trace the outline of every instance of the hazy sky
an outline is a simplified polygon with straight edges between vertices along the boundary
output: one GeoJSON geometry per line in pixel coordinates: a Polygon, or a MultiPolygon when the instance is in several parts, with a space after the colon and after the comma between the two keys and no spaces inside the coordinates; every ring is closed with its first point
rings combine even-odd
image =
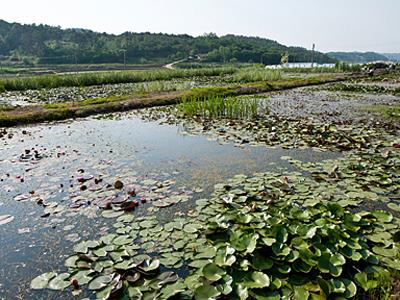
{"type": "Polygon", "coordinates": [[[213,32],[221,35],[229,33],[264,37],[272,39],[284,44],[309,48],[314,41],[319,51],[361,51],[400,52],[400,0],[202,0],[52,0],[1,0],[0,19],[12,22],[58,25],[64,28],[85,28],[97,31],[119,34],[125,31],[142,32],[186,33],[196,36],[208,32],[213,32]]]}

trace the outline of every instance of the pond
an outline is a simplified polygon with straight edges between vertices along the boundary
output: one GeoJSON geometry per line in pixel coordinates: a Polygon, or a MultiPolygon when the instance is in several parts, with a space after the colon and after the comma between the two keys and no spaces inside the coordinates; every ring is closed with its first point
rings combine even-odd
{"type": "MultiPolygon", "coordinates": [[[[62,271],[65,258],[72,254],[72,246],[79,241],[99,238],[109,232],[115,219],[106,212],[112,207],[122,207],[131,195],[137,203],[133,215],[157,215],[159,219],[167,221],[195,208],[195,200],[208,196],[213,190],[213,186],[237,174],[251,175],[256,172],[277,171],[288,172],[296,169],[282,158],[288,156],[304,162],[311,162],[340,157],[340,152],[318,151],[307,149],[287,149],[272,147],[244,145],[237,147],[231,143],[222,145],[202,135],[188,136],[181,126],[162,124],[156,121],[144,121],[132,112],[118,118],[100,119],[93,118],[11,129],[12,136],[1,138],[0,151],[0,215],[9,215],[14,218],[8,223],[0,226],[0,299],[23,298],[35,299],[71,297],[70,292],[65,293],[29,290],[29,284],[34,277],[51,270],[62,271]]],[[[120,209],[110,210],[120,216],[120,209]]]]}

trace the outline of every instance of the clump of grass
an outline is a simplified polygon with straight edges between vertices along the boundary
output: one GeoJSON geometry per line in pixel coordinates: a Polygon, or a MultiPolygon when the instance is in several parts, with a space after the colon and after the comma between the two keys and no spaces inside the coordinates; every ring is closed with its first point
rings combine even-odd
{"type": "Polygon", "coordinates": [[[394,291],[396,288],[395,282],[399,280],[399,271],[389,271],[381,268],[380,273],[376,274],[374,280],[371,282],[375,283],[376,287],[372,289],[367,292],[368,299],[375,300],[388,300],[393,299],[393,295],[394,297],[398,291],[394,291]]]}
{"type": "Polygon", "coordinates": [[[14,107],[10,105],[4,104],[5,105],[0,105],[0,112],[3,111],[9,111],[14,109],[14,107]]]}
{"type": "Polygon", "coordinates": [[[178,69],[170,70],[164,69],[144,71],[124,71],[104,72],[57,75],[45,75],[26,77],[14,77],[0,78],[0,89],[7,90],[21,90],[49,88],[80,86],[88,86],[110,84],[144,82],[162,80],[170,80],[176,78],[185,78],[197,76],[219,76],[227,74],[232,74],[238,71],[234,68],[206,68],[202,69],[178,69]]]}
{"type": "Polygon", "coordinates": [[[178,106],[178,111],[188,117],[200,117],[208,119],[218,119],[222,118],[227,119],[252,119],[258,117],[258,99],[253,98],[251,99],[247,98],[229,97],[210,96],[210,97],[199,98],[195,97],[187,98],[183,98],[181,103],[178,106]]]}
{"type": "Polygon", "coordinates": [[[192,88],[192,83],[188,81],[180,82],[180,83],[168,81],[154,81],[152,82],[146,82],[140,83],[134,88],[135,93],[140,93],[142,94],[156,92],[160,92],[175,91],[188,89],[192,88]]]}
{"type": "Polygon", "coordinates": [[[388,88],[383,86],[375,85],[370,85],[350,84],[345,83],[347,84],[340,83],[342,84],[336,84],[329,87],[328,86],[328,90],[337,91],[351,92],[360,93],[371,93],[386,94],[390,94],[399,95],[400,93],[400,88],[388,88]]]}
{"type": "Polygon", "coordinates": [[[349,64],[345,62],[337,62],[335,65],[334,69],[338,71],[345,72],[358,72],[362,71],[363,66],[359,64],[349,64]]]}
{"type": "Polygon", "coordinates": [[[282,79],[282,74],[281,70],[277,70],[261,68],[247,68],[245,69],[240,69],[233,77],[233,81],[238,82],[246,82],[267,81],[276,81],[282,79]]]}
{"type": "Polygon", "coordinates": [[[372,112],[378,113],[389,118],[400,120],[400,105],[371,105],[365,107],[365,110],[372,112]]]}

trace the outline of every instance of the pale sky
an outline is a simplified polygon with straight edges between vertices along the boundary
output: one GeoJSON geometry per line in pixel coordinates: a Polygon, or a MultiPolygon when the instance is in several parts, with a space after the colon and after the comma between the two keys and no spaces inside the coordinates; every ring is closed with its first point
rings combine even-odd
{"type": "Polygon", "coordinates": [[[286,45],[310,48],[314,42],[318,51],[355,51],[400,52],[400,0],[201,0],[67,0],[1,0],[0,18],[9,22],[32,23],[40,23],[68,28],[84,28],[96,31],[119,34],[125,31],[142,32],[185,33],[195,36],[210,32],[222,35],[231,33],[242,35],[266,37],[286,45]]]}

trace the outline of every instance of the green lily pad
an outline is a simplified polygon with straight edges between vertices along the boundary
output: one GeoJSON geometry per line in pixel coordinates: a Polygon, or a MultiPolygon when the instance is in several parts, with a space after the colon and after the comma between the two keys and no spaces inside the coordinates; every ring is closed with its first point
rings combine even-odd
{"type": "Polygon", "coordinates": [[[129,260],[124,260],[118,263],[117,263],[113,266],[115,269],[122,270],[129,270],[136,267],[138,265],[131,259],[129,260]]]}
{"type": "Polygon", "coordinates": [[[80,253],[85,254],[91,249],[98,247],[100,244],[99,242],[95,241],[84,241],[74,246],[74,250],[76,253],[80,253]]]}
{"type": "Polygon", "coordinates": [[[126,245],[132,243],[132,237],[128,235],[117,236],[113,241],[113,244],[119,246],[126,245]]]}
{"type": "Polygon", "coordinates": [[[162,290],[162,294],[161,295],[162,299],[168,299],[186,290],[186,285],[181,281],[177,281],[176,283],[170,284],[165,285],[162,290]]]}
{"type": "Polygon", "coordinates": [[[195,233],[199,230],[199,226],[195,224],[187,224],[183,227],[183,231],[187,233],[195,233]]]}
{"type": "Polygon", "coordinates": [[[95,272],[92,270],[81,270],[76,273],[72,275],[71,274],[71,279],[76,279],[79,285],[84,285],[90,282],[93,278],[93,276],[89,276],[95,272]]]}
{"type": "Polygon", "coordinates": [[[38,276],[31,281],[30,288],[33,289],[44,289],[48,287],[48,284],[50,280],[57,276],[57,274],[53,272],[47,272],[49,273],[45,273],[38,276]]]}
{"type": "Polygon", "coordinates": [[[151,261],[150,260],[146,260],[144,264],[145,265],[140,268],[144,271],[147,272],[153,271],[159,268],[160,264],[160,261],[156,259],[151,261]]]}
{"type": "Polygon", "coordinates": [[[124,214],[126,215],[122,215],[115,221],[119,222],[126,223],[131,223],[134,219],[134,215],[130,214],[124,214]]]}
{"type": "Polygon", "coordinates": [[[203,275],[209,280],[212,281],[217,281],[222,278],[222,276],[226,274],[226,271],[215,264],[213,263],[208,263],[210,264],[205,265],[202,270],[203,275]]]}
{"type": "Polygon", "coordinates": [[[208,284],[204,284],[198,287],[197,287],[194,293],[195,295],[195,299],[198,300],[205,300],[214,299],[220,295],[222,293],[213,286],[208,284]]]}
{"type": "Polygon", "coordinates": [[[270,279],[268,275],[261,272],[253,272],[251,275],[251,277],[252,281],[246,281],[242,283],[242,285],[248,288],[264,288],[269,286],[270,284],[270,279]]]}
{"type": "Polygon", "coordinates": [[[252,253],[254,250],[256,246],[257,239],[259,238],[259,235],[255,233],[252,233],[237,231],[235,232],[234,232],[230,239],[232,245],[236,250],[240,251],[244,251],[247,253],[252,253]]]}
{"type": "Polygon", "coordinates": [[[124,211],[105,210],[100,214],[105,218],[116,218],[122,216],[124,213],[124,211]]]}
{"type": "Polygon", "coordinates": [[[372,211],[372,215],[376,217],[379,221],[386,222],[391,222],[393,220],[393,216],[389,213],[382,210],[377,210],[373,212],[372,211]]]}
{"type": "Polygon", "coordinates": [[[93,290],[99,290],[107,286],[112,280],[112,276],[110,275],[102,275],[95,278],[91,281],[89,282],[88,289],[93,290]]]}
{"type": "Polygon", "coordinates": [[[72,276],[68,273],[63,273],[58,275],[49,281],[48,288],[52,290],[57,290],[61,291],[68,287],[71,283],[70,284],[69,277],[72,276]]]}

